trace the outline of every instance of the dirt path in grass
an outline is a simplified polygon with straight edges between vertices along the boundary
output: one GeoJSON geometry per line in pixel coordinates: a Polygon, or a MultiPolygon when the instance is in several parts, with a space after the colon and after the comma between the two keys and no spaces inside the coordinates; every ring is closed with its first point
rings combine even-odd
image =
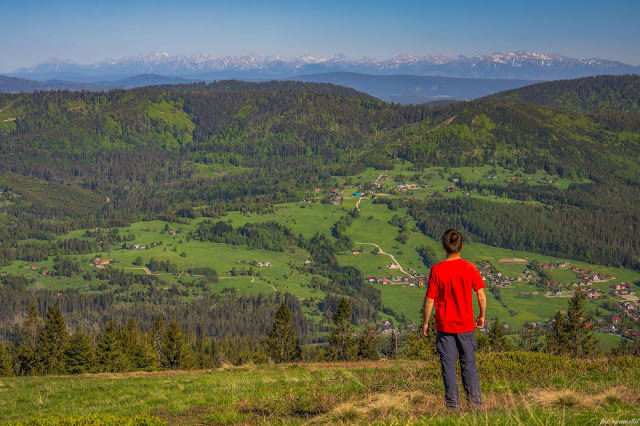
{"type": "Polygon", "coordinates": [[[16,99],[12,102],[3,108],[0,109],[0,112],[2,112],[10,107],[21,98],[17,98],[19,99],[16,99]]]}
{"type": "Polygon", "coordinates": [[[143,270],[145,271],[147,275],[153,275],[153,274],[149,269],[148,267],[134,267],[130,268],[126,268],[126,269],[143,270]]]}
{"type": "Polygon", "coordinates": [[[437,130],[450,124],[457,116],[457,114],[452,117],[446,120],[442,123],[438,125],[432,129],[427,131],[426,133],[429,133],[437,130]]]}
{"type": "Polygon", "coordinates": [[[362,198],[359,198],[359,199],[356,205],[356,209],[360,210],[359,209],[359,205],[362,200],[362,198]]]}
{"type": "MultiPolygon", "coordinates": [[[[266,283],[258,282],[258,284],[262,284],[269,287],[274,291],[277,292],[278,290],[272,285],[266,283]]],[[[233,276],[229,277],[217,277],[220,279],[232,279],[241,278],[244,276],[233,276]]],[[[255,278],[255,276],[251,276],[251,283],[256,283],[255,278]]]]}
{"type": "MultiPolygon", "coordinates": [[[[144,270],[147,275],[152,275],[156,276],[165,275],[175,275],[175,273],[171,273],[167,272],[163,273],[152,273],[148,267],[134,267],[130,268],[124,268],[127,269],[140,270],[144,270]]],[[[196,275],[191,275],[194,276],[198,276],[196,275]]]]}
{"type": "Polygon", "coordinates": [[[400,271],[404,273],[406,275],[410,275],[399,263],[394,256],[394,255],[384,252],[378,244],[372,243],[357,242],[353,244],[360,245],[371,245],[377,247],[379,250],[379,254],[381,254],[389,256],[398,267],[400,271]]]}

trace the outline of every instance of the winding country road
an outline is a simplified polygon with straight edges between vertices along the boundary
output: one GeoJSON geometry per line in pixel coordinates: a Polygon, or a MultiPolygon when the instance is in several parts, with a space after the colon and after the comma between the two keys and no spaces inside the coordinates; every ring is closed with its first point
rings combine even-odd
{"type": "Polygon", "coordinates": [[[401,272],[402,272],[406,275],[410,275],[399,263],[392,254],[387,253],[382,250],[380,246],[374,243],[355,242],[354,244],[359,245],[371,245],[377,247],[379,250],[379,254],[381,254],[389,256],[398,267],[401,272]]]}

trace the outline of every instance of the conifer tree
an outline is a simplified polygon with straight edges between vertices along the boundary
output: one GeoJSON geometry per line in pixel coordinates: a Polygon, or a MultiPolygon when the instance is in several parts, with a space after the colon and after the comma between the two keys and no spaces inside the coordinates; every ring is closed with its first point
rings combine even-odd
{"type": "Polygon", "coordinates": [[[160,360],[162,352],[162,346],[166,336],[166,326],[161,315],[159,315],[153,325],[150,335],[151,345],[159,360],[160,360]]]}
{"type": "Polygon", "coordinates": [[[117,372],[126,371],[130,365],[125,351],[123,347],[123,343],[112,319],[108,323],[97,344],[96,351],[96,360],[99,371],[110,372],[117,372]]]}
{"type": "Polygon", "coordinates": [[[377,348],[378,343],[380,339],[377,330],[373,329],[365,329],[361,335],[356,339],[356,344],[358,352],[357,358],[363,360],[377,360],[380,358],[380,354],[377,348]]]}
{"type": "Polygon", "coordinates": [[[185,354],[184,346],[184,336],[176,319],[174,318],[170,323],[162,344],[162,357],[161,359],[165,367],[171,369],[177,369],[181,367],[183,363],[185,354]]]}
{"type": "Polygon", "coordinates": [[[283,302],[280,306],[275,315],[272,327],[267,336],[267,346],[269,355],[272,361],[278,363],[283,363],[296,361],[300,359],[301,351],[299,340],[296,336],[295,330],[292,324],[292,315],[287,305],[283,302]]]}
{"type": "Polygon", "coordinates": [[[124,347],[130,362],[133,370],[154,370],[157,366],[157,357],[149,343],[144,338],[134,319],[132,317],[127,323],[126,328],[122,330],[122,339],[124,343],[124,347]]]}
{"type": "Polygon", "coordinates": [[[410,333],[407,340],[407,344],[402,353],[402,358],[417,360],[423,360],[432,359],[437,353],[435,342],[435,336],[436,332],[435,327],[435,317],[431,316],[429,320],[429,331],[427,337],[422,336],[422,331],[410,333]]]}
{"type": "Polygon", "coordinates": [[[38,309],[32,299],[29,310],[21,326],[21,344],[16,354],[17,362],[18,374],[25,375],[37,374],[37,358],[36,349],[41,326],[41,320],[38,313],[38,309]]]}
{"type": "Polygon", "coordinates": [[[567,321],[567,330],[571,344],[568,347],[572,356],[591,356],[597,354],[599,350],[597,337],[591,332],[590,328],[586,325],[590,318],[586,311],[586,299],[581,291],[576,291],[573,296],[569,301],[568,311],[566,319],[567,321]]]}
{"type": "Polygon", "coordinates": [[[557,311],[553,321],[549,330],[545,335],[546,347],[546,352],[554,354],[560,354],[565,353],[565,347],[568,337],[566,332],[564,315],[559,311],[557,311]]]}
{"type": "Polygon", "coordinates": [[[73,374],[80,374],[92,371],[95,364],[95,358],[91,343],[91,339],[86,333],[78,332],[71,336],[64,350],[64,359],[67,372],[73,374]]]}
{"type": "Polygon", "coordinates": [[[488,337],[492,352],[500,352],[510,350],[511,346],[504,335],[504,328],[497,317],[493,322],[489,330],[488,337]]]}
{"type": "Polygon", "coordinates": [[[10,377],[14,375],[12,366],[11,357],[4,343],[0,339],[0,377],[10,377]]]}
{"type": "Polygon", "coordinates": [[[480,331],[479,329],[475,329],[476,343],[477,351],[480,352],[487,352],[491,351],[491,346],[486,332],[480,331]]]}
{"type": "Polygon", "coordinates": [[[525,323],[522,328],[520,332],[520,340],[517,348],[526,351],[538,351],[537,336],[534,329],[528,324],[530,323],[525,323]]]}
{"type": "Polygon", "coordinates": [[[43,328],[41,329],[36,350],[37,362],[37,369],[39,374],[59,374],[65,371],[64,358],[63,353],[69,337],[64,318],[58,307],[50,306],[47,312],[43,328]]]}
{"type": "Polygon", "coordinates": [[[384,355],[389,359],[396,359],[396,358],[398,354],[398,335],[396,331],[397,330],[392,330],[388,347],[384,351],[384,355]]]}
{"type": "Polygon", "coordinates": [[[339,303],[337,308],[332,318],[334,326],[328,338],[329,348],[327,354],[329,359],[341,361],[354,359],[357,349],[354,341],[351,323],[351,308],[346,298],[342,298],[339,303]]]}
{"type": "Polygon", "coordinates": [[[22,336],[23,344],[31,347],[35,348],[40,333],[41,323],[41,319],[39,316],[37,307],[32,299],[29,308],[29,310],[22,324],[22,336]]]}

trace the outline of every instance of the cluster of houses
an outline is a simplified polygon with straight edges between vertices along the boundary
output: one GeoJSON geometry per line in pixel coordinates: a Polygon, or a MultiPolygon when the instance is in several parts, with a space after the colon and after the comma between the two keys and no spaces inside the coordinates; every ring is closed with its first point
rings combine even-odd
{"type": "Polygon", "coordinates": [[[108,259],[103,259],[95,258],[93,261],[93,266],[99,268],[103,268],[109,265],[110,264],[110,260],[108,259]]]}
{"type": "Polygon", "coordinates": [[[497,271],[490,262],[480,262],[478,269],[482,277],[486,284],[493,285],[497,287],[511,287],[511,282],[518,281],[522,281],[522,277],[505,277],[502,273],[497,271]]]}
{"type": "Polygon", "coordinates": [[[270,267],[272,266],[271,262],[264,261],[266,262],[259,261],[255,261],[247,259],[241,259],[243,260],[238,260],[237,263],[243,264],[247,264],[258,267],[270,267]]]}
{"type": "Polygon", "coordinates": [[[425,287],[427,280],[424,275],[417,275],[415,276],[403,276],[385,277],[387,278],[371,276],[367,277],[367,281],[370,283],[376,283],[381,285],[400,284],[407,284],[411,286],[425,287]]]}
{"type": "Polygon", "coordinates": [[[632,295],[633,291],[632,293],[630,289],[631,288],[630,284],[628,284],[623,282],[619,284],[612,284],[611,287],[609,294],[613,296],[627,296],[632,295]]]}
{"type": "MultiPolygon", "coordinates": [[[[397,189],[404,191],[409,190],[421,189],[421,186],[417,184],[399,184],[401,183],[397,184],[397,189]]],[[[423,187],[427,188],[430,186],[426,185],[423,187]]]]}
{"type": "MultiPolygon", "coordinates": [[[[40,274],[44,276],[51,276],[53,275],[53,271],[48,269],[46,266],[42,266],[40,269],[40,274]]],[[[38,270],[38,266],[36,264],[32,264],[30,267],[31,270],[34,271],[38,270]]]]}

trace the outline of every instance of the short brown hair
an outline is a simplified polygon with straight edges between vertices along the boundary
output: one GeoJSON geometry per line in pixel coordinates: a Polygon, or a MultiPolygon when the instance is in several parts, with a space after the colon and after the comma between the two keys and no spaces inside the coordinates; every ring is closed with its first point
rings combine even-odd
{"type": "Polygon", "coordinates": [[[442,241],[443,247],[448,254],[454,254],[460,252],[462,247],[463,239],[461,234],[457,230],[453,229],[449,229],[444,233],[442,237],[442,241]]]}

